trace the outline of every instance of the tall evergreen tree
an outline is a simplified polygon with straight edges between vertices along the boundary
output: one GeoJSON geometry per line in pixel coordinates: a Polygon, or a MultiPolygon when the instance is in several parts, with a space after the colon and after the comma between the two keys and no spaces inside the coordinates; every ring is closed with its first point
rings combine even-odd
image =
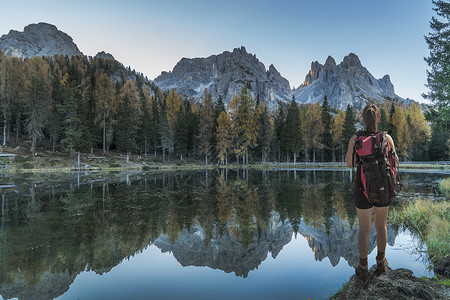
{"type": "Polygon", "coordinates": [[[48,120],[48,115],[51,110],[51,94],[50,71],[48,64],[41,57],[33,57],[27,61],[26,72],[29,77],[28,84],[26,90],[27,95],[25,104],[26,108],[26,130],[32,141],[31,148],[30,150],[34,158],[36,150],[36,145],[37,141],[44,137],[43,130],[48,120]]]}
{"type": "Polygon", "coordinates": [[[288,110],[286,120],[285,127],[286,145],[286,149],[290,152],[292,152],[294,156],[294,163],[296,163],[296,159],[300,152],[302,143],[302,138],[300,128],[301,124],[300,123],[300,111],[295,99],[294,95],[288,110]]]}
{"type": "Polygon", "coordinates": [[[260,102],[257,108],[258,123],[258,127],[257,148],[259,151],[263,163],[267,162],[268,155],[270,151],[270,147],[273,137],[273,122],[269,114],[267,107],[264,102],[260,102]]]}
{"type": "Polygon", "coordinates": [[[186,109],[185,103],[189,101],[186,100],[180,107],[175,125],[174,136],[175,134],[175,150],[178,155],[180,155],[180,159],[183,160],[183,156],[187,156],[188,152],[189,134],[189,120],[187,119],[188,115],[186,109]]]}
{"type": "Polygon", "coordinates": [[[450,61],[450,4],[448,0],[433,0],[432,3],[436,6],[432,9],[437,13],[437,17],[433,16],[430,24],[431,32],[425,38],[427,44],[430,50],[430,55],[425,60],[432,70],[427,70],[427,79],[429,91],[424,97],[431,100],[435,111],[427,116],[433,124],[433,130],[440,131],[448,135],[450,134],[450,81],[449,77],[450,61]]]}
{"type": "Polygon", "coordinates": [[[389,114],[388,132],[395,142],[397,139],[397,129],[394,122],[393,117],[395,115],[396,109],[394,102],[393,104],[392,102],[389,114]]]}
{"type": "Polygon", "coordinates": [[[280,163],[281,159],[281,155],[284,150],[283,139],[284,141],[285,124],[286,120],[285,111],[282,103],[280,101],[278,104],[278,109],[276,117],[274,121],[274,128],[275,132],[274,136],[275,140],[273,149],[276,149],[277,158],[280,163]]]}
{"type": "Polygon", "coordinates": [[[128,153],[137,151],[137,129],[141,121],[141,114],[142,116],[140,101],[135,83],[130,80],[125,83],[120,92],[118,110],[120,112],[117,117],[116,130],[116,144],[118,151],[128,153]]]}
{"type": "Polygon", "coordinates": [[[198,134],[199,148],[200,152],[205,156],[205,164],[208,165],[208,159],[211,155],[214,147],[213,142],[213,137],[214,117],[212,97],[208,90],[205,88],[203,97],[202,102],[199,109],[199,130],[198,134]]]}
{"type": "Polygon", "coordinates": [[[326,161],[331,161],[332,143],[333,145],[331,133],[332,123],[332,117],[330,113],[330,107],[328,103],[327,96],[325,95],[322,103],[321,110],[321,116],[323,127],[323,132],[321,136],[321,142],[324,148],[323,151],[323,160],[326,161]]]}
{"type": "Polygon", "coordinates": [[[389,122],[388,118],[384,109],[381,109],[380,116],[380,121],[378,125],[379,127],[378,129],[382,131],[388,131],[389,129],[389,122]]]}
{"type": "Polygon", "coordinates": [[[345,115],[344,127],[342,135],[342,136],[344,148],[343,154],[347,152],[348,145],[350,138],[354,135],[356,130],[355,123],[355,118],[353,109],[348,103],[347,108],[345,115]]]}
{"type": "Polygon", "coordinates": [[[63,130],[63,135],[61,141],[61,145],[73,156],[75,162],[75,151],[78,151],[80,148],[80,139],[82,135],[81,121],[77,113],[78,108],[77,105],[76,93],[75,89],[71,84],[68,74],[67,73],[64,79],[63,77],[63,83],[62,94],[63,102],[59,105],[58,110],[62,116],[63,130]]]}

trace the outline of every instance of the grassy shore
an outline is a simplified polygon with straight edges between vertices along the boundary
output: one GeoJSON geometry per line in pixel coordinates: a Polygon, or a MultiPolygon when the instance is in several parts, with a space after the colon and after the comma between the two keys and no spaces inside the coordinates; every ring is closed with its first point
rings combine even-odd
{"type": "MultiPolygon", "coordinates": [[[[247,167],[244,165],[239,165],[235,163],[227,165],[217,165],[216,161],[206,166],[202,160],[172,160],[169,162],[162,163],[162,157],[146,156],[148,157],[132,155],[127,163],[126,156],[120,154],[112,153],[105,155],[101,153],[94,154],[80,154],[80,168],[83,170],[92,170],[115,171],[160,169],[161,170],[188,170],[224,168],[230,169],[247,167]]],[[[0,170],[4,172],[70,172],[76,170],[73,166],[78,163],[78,159],[63,153],[43,152],[33,158],[27,153],[18,153],[13,157],[0,157],[0,170]]],[[[348,169],[345,163],[340,162],[328,163],[298,163],[294,165],[293,163],[284,163],[271,162],[267,163],[252,163],[247,168],[272,170],[275,169],[348,169]]],[[[448,168],[446,166],[435,164],[410,164],[401,164],[400,169],[426,169],[439,171],[448,168]]],[[[450,185],[450,180],[445,183],[448,190],[450,185]]]]}
{"type": "Polygon", "coordinates": [[[393,209],[389,215],[391,223],[397,225],[402,225],[409,229],[420,237],[426,244],[429,256],[434,261],[439,260],[449,255],[450,251],[450,201],[444,201],[436,202],[429,200],[422,200],[418,199],[413,202],[409,202],[393,209]]]}

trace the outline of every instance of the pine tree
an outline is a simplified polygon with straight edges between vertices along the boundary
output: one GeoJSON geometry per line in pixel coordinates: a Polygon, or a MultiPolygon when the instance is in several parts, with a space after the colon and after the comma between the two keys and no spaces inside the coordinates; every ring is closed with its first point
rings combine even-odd
{"type": "Polygon", "coordinates": [[[116,144],[118,151],[127,153],[132,152],[136,152],[137,148],[137,129],[141,122],[141,117],[142,115],[140,101],[136,86],[133,81],[130,80],[125,83],[120,92],[118,109],[119,113],[117,118],[116,131],[116,144]]]}
{"type": "Polygon", "coordinates": [[[180,155],[180,159],[183,160],[183,156],[187,156],[188,152],[189,132],[189,122],[187,118],[188,114],[186,112],[186,107],[182,104],[178,113],[177,119],[176,121],[174,135],[175,133],[175,150],[178,155],[180,155]]]}
{"type": "Polygon", "coordinates": [[[62,117],[63,131],[63,135],[61,140],[61,144],[71,155],[75,157],[75,151],[79,150],[79,146],[81,135],[82,137],[81,121],[77,113],[77,102],[75,89],[71,85],[69,76],[66,72],[66,75],[63,79],[63,83],[62,94],[63,102],[58,105],[58,111],[62,117]]]}
{"type": "Polygon", "coordinates": [[[274,148],[276,148],[277,154],[277,158],[280,163],[281,159],[281,155],[282,151],[284,151],[283,139],[285,128],[285,111],[282,103],[280,101],[278,104],[278,111],[275,119],[274,122],[275,135],[274,136],[275,140],[274,144],[274,148]]]}
{"type": "Polygon", "coordinates": [[[332,139],[331,135],[332,121],[332,117],[330,113],[330,107],[327,100],[327,96],[325,94],[321,108],[321,116],[323,127],[323,132],[321,136],[321,142],[324,148],[323,151],[323,156],[324,161],[331,161],[332,139]]]}
{"type": "Polygon", "coordinates": [[[265,163],[267,160],[268,155],[270,151],[270,148],[273,137],[273,122],[269,114],[267,107],[264,102],[260,102],[257,108],[258,128],[257,147],[261,155],[262,162],[265,163]]]}
{"type": "Polygon", "coordinates": [[[427,116],[432,123],[433,130],[440,131],[449,136],[450,132],[450,81],[448,71],[450,67],[450,3],[446,0],[433,0],[432,3],[436,6],[432,9],[437,13],[438,17],[433,16],[430,24],[431,32],[425,38],[427,44],[430,50],[430,56],[424,59],[432,70],[427,70],[427,79],[429,91],[424,97],[431,100],[435,111],[427,116]]]}
{"type": "Polygon", "coordinates": [[[168,154],[169,152],[168,161],[170,161],[170,153],[173,152],[174,146],[174,135],[172,131],[170,129],[169,124],[164,106],[163,105],[159,114],[159,134],[161,141],[161,146],[163,153],[163,162],[165,162],[165,154],[167,150],[168,154]]]}
{"type": "Polygon", "coordinates": [[[139,93],[140,100],[141,102],[142,120],[139,137],[140,135],[141,145],[144,149],[144,156],[147,157],[147,155],[153,131],[152,123],[153,123],[151,112],[151,102],[152,100],[145,89],[141,89],[139,93]]]}
{"type": "Polygon", "coordinates": [[[342,142],[344,146],[343,153],[347,152],[348,145],[350,138],[354,135],[356,130],[355,123],[355,118],[353,109],[348,103],[347,108],[345,115],[344,127],[342,135],[342,142]]]}
{"type": "Polygon", "coordinates": [[[48,114],[51,110],[51,95],[50,72],[48,64],[41,57],[33,57],[27,61],[26,68],[26,72],[28,75],[28,83],[26,89],[26,93],[27,95],[25,104],[26,110],[25,112],[26,116],[26,126],[25,128],[32,141],[30,152],[35,156],[37,141],[44,137],[43,130],[48,119],[48,114]]]}
{"type": "Polygon", "coordinates": [[[301,128],[300,117],[300,111],[298,106],[295,101],[295,97],[293,96],[291,103],[288,110],[286,120],[285,127],[286,145],[286,149],[294,154],[294,164],[296,163],[296,159],[301,149],[302,142],[302,138],[300,128],[301,128]]]}
{"type": "Polygon", "coordinates": [[[378,129],[382,131],[388,131],[389,129],[389,123],[388,118],[384,109],[380,109],[380,121],[378,125],[378,129]]]}
{"type": "Polygon", "coordinates": [[[395,115],[396,108],[394,103],[392,103],[391,106],[389,113],[388,133],[392,138],[395,142],[397,139],[397,129],[394,123],[393,119],[394,113],[395,115]]]}
{"type": "Polygon", "coordinates": [[[212,152],[214,146],[213,143],[213,135],[214,117],[212,97],[208,90],[205,88],[203,97],[202,102],[199,109],[199,130],[198,134],[199,148],[200,152],[205,156],[205,164],[208,165],[208,159],[212,152]]]}

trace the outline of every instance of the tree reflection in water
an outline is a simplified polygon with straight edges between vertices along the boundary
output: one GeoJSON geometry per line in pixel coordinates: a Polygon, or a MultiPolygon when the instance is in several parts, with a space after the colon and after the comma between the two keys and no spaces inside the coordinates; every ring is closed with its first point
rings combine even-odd
{"type": "MultiPolygon", "coordinates": [[[[0,283],[3,288],[21,279],[25,286],[33,287],[50,274],[67,274],[73,280],[73,276],[86,270],[91,270],[101,274],[153,244],[165,251],[171,251],[177,260],[183,265],[207,266],[246,277],[249,272],[259,266],[270,252],[274,258],[291,239],[292,235],[305,236],[318,261],[328,256],[334,266],[342,256],[351,266],[357,260],[357,225],[355,221],[356,212],[351,200],[352,184],[346,171],[266,171],[218,170],[207,172],[168,172],[152,174],[132,174],[86,175],[74,178],[69,175],[29,176],[12,175],[2,181],[15,184],[14,188],[2,189],[2,207],[0,241],[0,283]]],[[[393,243],[396,233],[389,229],[389,243],[393,243]]],[[[373,229],[371,249],[375,247],[376,239],[373,229]]]]}

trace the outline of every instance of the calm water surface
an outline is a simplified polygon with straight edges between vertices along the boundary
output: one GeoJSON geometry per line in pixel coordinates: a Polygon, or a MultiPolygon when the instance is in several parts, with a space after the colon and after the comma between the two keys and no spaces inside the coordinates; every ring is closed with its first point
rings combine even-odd
{"type": "MultiPolygon", "coordinates": [[[[357,236],[358,230],[356,211],[351,201],[352,185],[349,171],[265,171],[221,170],[215,171],[148,173],[123,174],[119,173],[70,175],[66,174],[5,175],[0,179],[2,200],[0,239],[0,298],[39,299],[306,299],[325,299],[338,290],[354,272],[353,266],[358,262],[357,236]]],[[[431,275],[424,247],[410,232],[389,226],[386,255],[392,268],[404,267],[413,270],[416,276],[431,275]]],[[[438,182],[449,175],[444,173],[409,173],[402,173],[402,190],[394,206],[417,197],[428,198],[438,201],[445,197],[438,192],[438,182]]],[[[375,264],[376,246],[376,235],[373,227],[370,244],[369,264],[375,264]]]]}

